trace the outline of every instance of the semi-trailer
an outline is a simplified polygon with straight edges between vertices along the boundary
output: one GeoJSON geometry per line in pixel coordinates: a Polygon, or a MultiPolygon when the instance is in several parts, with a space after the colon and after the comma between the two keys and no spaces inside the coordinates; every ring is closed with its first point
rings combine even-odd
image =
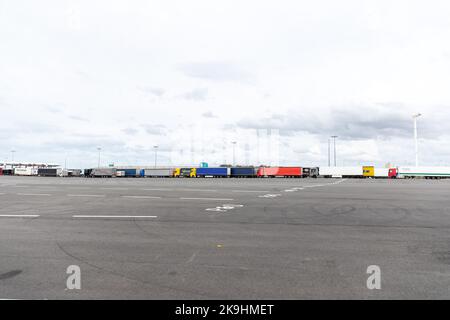
{"type": "Polygon", "coordinates": [[[149,169],[141,169],[140,174],[141,177],[173,177],[174,169],[172,168],[151,168],[149,169]]]}
{"type": "Polygon", "coordinates": [[[136,169],[117,169],[116,172],[116,176],[119,177],[138,177],[139,175],[139,171],[136,169]]]}
{"type": "Polygon", "coordinates": [[[252,178],[257,176],[257,169],[253,167],[232,167],[230,171],[230,176],[233,177],[250,177],[252,178]]]}
{"type": "Polygon", "coordinates": [[[61,176],[62,170],[61,168],[38,168],[38,172],[37,174],[38,176],[53,177],[57,177],[61,176]]]}
{"type": "Polygon", "coordinates": [[[257,171],[257,176],[260,177],[293,177],[298,178],[302,177],[302,168],[300,167],[260,167],[257,171]]]}
{"type": "Polygon", "coordinates": [[[223,167],[215,168],[208,167],[204,168],[197,168],[196,171],[196,176],[199,177],[226,177],[230,176],[231,170],[231,168],[227,167],[223,167]]]}
{"type": "Polygon", "coordinates": [[[38,168],[30,167],[16,167],[18,168],[14,168],[14,175],[23,176],[31,176],[38,175],[38,168]]]}
{"type": "Polygon", "coordinates": [[[363,168],[362,166],[358,166],[356,167],[319,167],[319,174],[321,177],[328,178],[362,178],[363,176],[363,168]]]}
{"type": "Polygon", "coordinates": [[[450,167],[398,167],[398,178],[418,178],[433,179],[437,179],[450,178],[450,167]]]}
{"type": "Polygon", "coordinates": [[[116,170],[115,168],[95,168],[91,170],[90,176],[95,177],[111,177],[115,176],[116,170]]]}

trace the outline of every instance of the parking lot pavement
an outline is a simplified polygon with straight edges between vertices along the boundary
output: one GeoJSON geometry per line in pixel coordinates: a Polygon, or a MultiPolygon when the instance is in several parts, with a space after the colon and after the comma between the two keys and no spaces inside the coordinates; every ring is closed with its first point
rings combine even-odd
{"type": "Polygon", "coordinates": [[[450,238],[450,203],[448,199],[449,181],[294,179],[98,179],[19,177],[0,177],[0,298],[65,299],[91,298],[120,299],[207,298],[242,299],[338,299],[345,298],[356,299],[387,298],[413,299],[450,298],[450,238]],[[68,265],[77,265],[81,268],[82,290],[66,290],[67,270],[68,265]],[[369,265],[378,265],[381,271],[382,290],[369,290],[366,285],[369,265]]]}

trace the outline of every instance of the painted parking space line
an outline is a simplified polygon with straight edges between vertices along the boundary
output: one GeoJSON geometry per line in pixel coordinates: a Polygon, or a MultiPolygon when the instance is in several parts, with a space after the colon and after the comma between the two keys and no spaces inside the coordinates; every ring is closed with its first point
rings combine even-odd
{"type": "Polygon", "coordinates": [[[205,189],[176,189],[176,191],[193,191],[208,192],[217,192],[217,190],[205,189]]]}
{"type": "Polygon", "coordinates": [[[46,194],[30,193],[17,193],[17,195],[28,196],[51,196],[51,194],[46,194]]]}
{"type": "Polygon", "coordinates": [[[140,216],[122,215],[81,215],[73,215],[72,218],[108,218],[106,219],[113,218],[111,219],[119,218],[123,218],[121,219],[128,218],[133,218],[131,219],[140,218],[157,218],[157,216],[149,216],[151,215],[144,216],[140,216]]]}
{"type": "Polygon", "coordinates": [[[241,192],[244,193],[266,193],[271,191],[265,190],[232,190],[232,192],[241,193],[241,192]]]}
{"type": "Polygon", "coordinates": [[[67,194],[68,197],[105,197],[105,195],[101,195],[89,194],[67,194]]]}
{"type": "Polygon", "coordinates": [[[178,199],[185,200],[205,200],[222,201],[232,201],[235,199],[223,198],[188,198],[182,197],[178,199]]]}
{"type": "Polygon", "coordinates": [[[7,214],[3,215],[0,215],[0,217],[11,218],[36,218],[40,216],[41,215],[20,215],[7,214]]]}
{"type": "Polygon", "coordinates": [[[133,195],[130,195],[126,196],[120,196],[124,198],[143,199],[161,199],[161,197],[155,196],[145,196],[133,195]]]}

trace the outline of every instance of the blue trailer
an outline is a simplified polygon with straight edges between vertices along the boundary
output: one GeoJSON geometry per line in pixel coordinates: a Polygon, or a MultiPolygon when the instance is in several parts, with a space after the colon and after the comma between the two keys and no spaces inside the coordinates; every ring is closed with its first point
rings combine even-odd
{"type": "Polygon", "coordinates": [[[256,168],[252,167],[234,167],[232,168],[231,169],[231,177],[256,177],[257,175],[256,168]]]}
{"type": "Polygon", "coordinates": [[[117,172],[123,172],[123,174],[118,174],[118,176],[129,177],[136,177],[138,174],[136,169],[117,169],[117,172]]]}
{"type": "Polygon", "coordinates": [[[197,168],[196,171],[196,176],[199,177],[229,177],[230,175],[230,168],[197,168]]]}

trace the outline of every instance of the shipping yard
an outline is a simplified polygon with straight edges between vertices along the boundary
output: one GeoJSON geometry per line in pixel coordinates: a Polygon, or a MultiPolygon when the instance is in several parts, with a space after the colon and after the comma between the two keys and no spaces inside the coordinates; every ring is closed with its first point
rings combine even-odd
{"type": "Polygon", "coordinates": [[[2,176],[0,180],[0,249],[1,255],[0,298],[13,299],[316,299],[450,299],[450,281],[448,277],[450,232],[450,202],[448,195],[450,180],[400,179],[249,179],[184,179],[164,178],[142,179],[131,178],[103,179],[2,176]],[[67,268],[70,264],[80,266],[82,290],[66,290],[67,268]],[[367,267],[371,265],[379,265],[382,275],[382,290],[367,290],[367,267]]]}

